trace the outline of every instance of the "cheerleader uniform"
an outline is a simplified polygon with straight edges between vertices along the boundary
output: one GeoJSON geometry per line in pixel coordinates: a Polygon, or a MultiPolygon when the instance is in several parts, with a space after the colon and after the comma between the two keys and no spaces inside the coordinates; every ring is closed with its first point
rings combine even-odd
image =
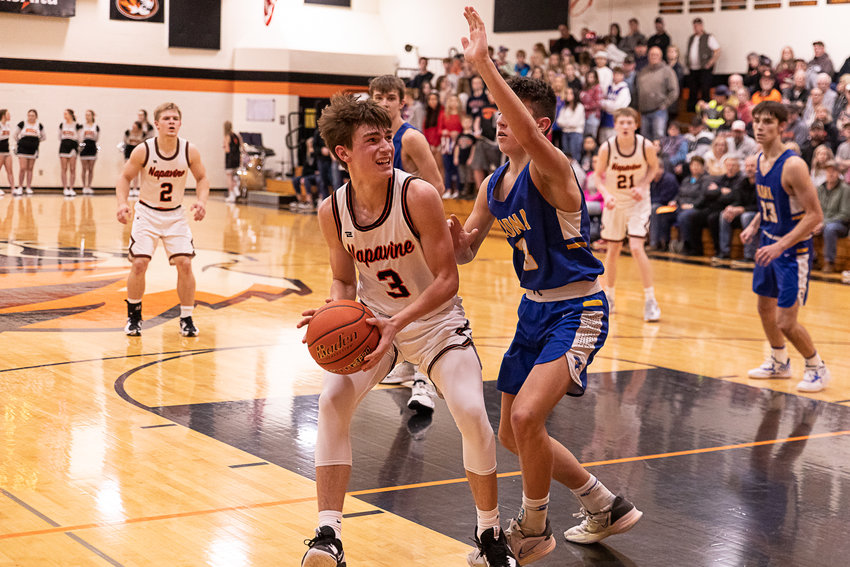
{"type": "Polygon", "coordinates": [[[40,123],[31,124],[27,122],[22,121],[17,124],[17,132],[16,136],[17,142],[17,148],[16,152],[19,157],[27,159],[36,159],[38,155],[39,142],[45,139],[44,126],[40,123]]]}
{"type": "Polygon", "coordinates": [[[125,160],[128,160],[134,148],[145,140],[144,133],[140,133],[138,136],[133,134],[130,130],[126,130],[124,137],[124,156],[125,160]]]}
{"type": "Polygon", "coordinates": [[[99,138],[99,134],[100,130],[97,124],[90,125],[86,124],[82,126],[82,147],[80,153],[80,160],[97,160],[98,147],[97,142],[99,138]]]}
{"type": "Polygon", "coordinates": [[[11,124],[8,122],[4,123],[0,123],[0,158],[4,158],[10,154],[10,149],[9,140],[11,136],[11,124]]]}
{"type": "Polygon", "coordinates": [[[75,123],[70,123],[66,122],[59,125],[60,141],[59,156],[67,158],[76,157],[79,150],[79,131],[82,125],[75,123]]]}

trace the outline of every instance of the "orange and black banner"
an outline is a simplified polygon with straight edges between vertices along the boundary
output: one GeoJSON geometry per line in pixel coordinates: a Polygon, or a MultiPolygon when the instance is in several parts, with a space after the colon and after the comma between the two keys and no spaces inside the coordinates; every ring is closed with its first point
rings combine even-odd
{"type": "Polygon", "coordinates": [[[164,23],[165,0],[110,0],[110,19],[115,20],[164,23]]]}
{"type": "Polygon", "coordinates": [[[262,71],[173,67],[51,60],[17,59],[0,57],[0,83],[87,87],[166,90],[293,95],[305,97],[328,97],[338,91],[362,92],[367,90],[370,76],[284,71],[262,71]]]}
{"type": "Polygon", "coordinates": [[[0,12],[7,12],[31,15],[61,17],[71,17],[75,15],[76,0],[0,0],[0,12]]]}

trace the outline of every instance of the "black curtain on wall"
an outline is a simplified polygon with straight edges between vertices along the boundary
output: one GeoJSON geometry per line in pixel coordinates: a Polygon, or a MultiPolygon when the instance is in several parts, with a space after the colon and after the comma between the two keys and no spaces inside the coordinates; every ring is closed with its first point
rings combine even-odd
{"type": "Polygon", "coordinates": [[[173,0],[168,3],[169,9],[169,47],[194,48],[220,50],[221,22],[221,0],[173,0]]]}
{"type": "Polygon", "coordinates": [[[569,15],[569,2],[565,0],[558,1],[548,0],[495,0],[494,7],[494,21],[493,32],[535,31],[556,30],[559,24],[567,24],[569,15]]]}

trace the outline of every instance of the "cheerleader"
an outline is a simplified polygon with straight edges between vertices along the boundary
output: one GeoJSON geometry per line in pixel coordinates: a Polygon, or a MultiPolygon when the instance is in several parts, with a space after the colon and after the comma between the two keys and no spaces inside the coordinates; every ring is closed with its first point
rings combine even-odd
{"type": "Polygon", "coordinates": [[[80,154],[80,160],[82,168],[82,190],[84,195],[90,195],[94,194],[92,187],[94,165],[97,159],[98,147],[97,143],[99,138],[100,128],[95,122],[95,114],[93,110],[86,110],[85,117],[85,123],[82,128],[82,144],[80,154]]]}
{"type": "Polygon", "coordinates": [[[157,133],[154,127],[148,120],[148,114],[146,110],[140,109],[137,114],[137,120],[141,125],[143,133],[143,139],[148,139],[152,137],[156,136],[157,133]]]}
{"type": "MultiPolygon", "coordinates": [[[[143,122],[139,121],[135,121],[129,130],[126,130],[124,134],[124,154],[125,162],[129,159],[134,148],[146,140],[145,135],[143,122]]],[[[129,196],[139,196],[140,178],[138,174],[131,184],[130,189],[129,196]]],[[[140,115],[145,111],[140,111],[140,115]]]]}
{"type": "Polygon", "coordinates": [[[235,171],[239,168],[241,157],[240,149],[242,144],[241,137],[233,131],[231,121],[224,121],[224,141],[223,145],[225,152],[225,171],[228,182],[228,195],[225,202],[234,203],[240,195],[240,180],[235,171]]]}
{"type": "Polygon", "coordinates": [[[13,194],[19,196],[25,193],[30,196],[33,192],[31,188],[34,164],[38,156],[38,150],[40,142],[46,139],[44,127],[38,120],[38,113],[34,108],[27,111],[27,119],[18,123],[15,132],[15,138],[17,142],[16,152],[19,159],[19,183],[13,194]]]}
{"type": "MultiPolygon", "coordinates": [[[[5,168],[11,192],[15,187],[12,166],[12,159],[9,142],[11,135],[11,118],[8,109],[0,109],[0,170],[5,168]]],[[[4,195],[3,189],[0,189],[0,196],[4,195]]]]}
{"type": "Polygon", "coordinates": [[[59,138],[60,142],[59,151],[61,175],[63,187],[63,194],[66,196],[75,196],[76,194],[74,187],[76,175],[76,164],[80,141],[79,137],[81,128],[81,125],[77,123],[74,112],[70,109],[64,110],[64,122],[59,125],[59,138]]]}

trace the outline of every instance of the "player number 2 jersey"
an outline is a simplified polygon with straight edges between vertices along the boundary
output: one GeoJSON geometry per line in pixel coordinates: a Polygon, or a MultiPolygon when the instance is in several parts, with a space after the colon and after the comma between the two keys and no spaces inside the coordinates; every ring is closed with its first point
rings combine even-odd
{"type": "MultiPolygon", "coordinates": [[[[343,246],[352,256],[358,272],[357,294],[360,300],[372,309],[389,316],[395,315],[411,303],[435,280],[426,262],[418,234],[413,226],[406,204],[408,186],[414,177],[398,169],[394,169],[393,177],[389,180],[384,210],[376,221],[368,225],[359,224],[355,218],[353,199],[350,183],[339,188],[332,195],[333,214],[340,240],[343,246]]],[[[434,312],[441,311],[454,301],[450,300],[434,312]]]]}
{"type": "Polygon", "coordinates": [[[155,137],[144,141],[145,157],[141,175],[140,194],[140,200],[153,207],[167,209],[176,208],[182,204],[190,166],[188,151],[189,144],[187,140],[178,137],[177,147],[172,156],[164,156],[159,148],[157,138],[155,137]]]}

